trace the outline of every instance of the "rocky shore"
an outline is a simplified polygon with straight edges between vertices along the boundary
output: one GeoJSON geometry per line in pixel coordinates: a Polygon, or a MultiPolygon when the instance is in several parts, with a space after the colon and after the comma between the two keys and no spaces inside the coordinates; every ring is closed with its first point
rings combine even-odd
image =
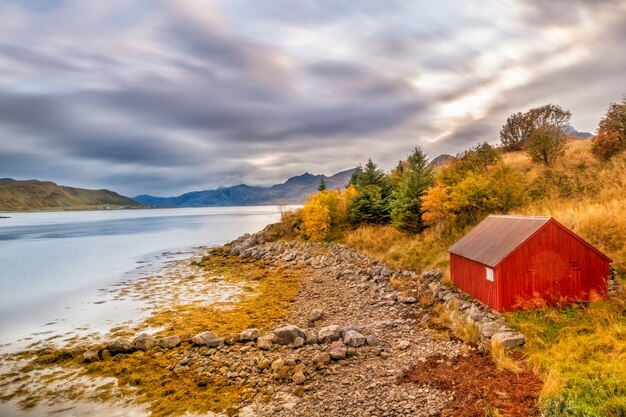
{"type": "Polygon", "coordinates": [[[494,341],[507,347],[514,347],[524,342],[524,337],[509,327],[499,315],[442,284],[440,271],[425,271],[419,275],[414,271],[392,269],[341,245],[297,242],[265,242],[263,233],[244,236],[225,246],[222,256],[235,257],[243,262],[257,260],[299,271],[301,277],[297,293],[281,323],[264,333],[253,327],[237,333],[216,335],[214,329],[208,328],[197,334],[139,334],[129,338],[119,338],[80,353],[82,362],[90,364],[112,360],[123,361],[125,356],[165,359],[165,370],[183,383],[193,384],[193,391],[218,383],[237,392],[240,401],[220,412],[205,414],[248,417],[261,416],[424,416],[481,415],[467,411],[478,404],[473,391],[491,387],[522,408],[524,415],[536,415],[534,400],[539,385],[531,374],[517,376],[490,365],[479,374],[488,381],[470,380],[470,375],[456,375],[455,369],[471,368],[474,360],[485,368],[483,351],[488,350],[494,341]],[[442,309],[458,323],[475,327],[477,332],[475,343],[463,342],[434,320],[432,302],[440,303],[442,309]],[[424,371],[434,369],[449,374],[448,381],[435,383],[423,379],[424,371]]]}

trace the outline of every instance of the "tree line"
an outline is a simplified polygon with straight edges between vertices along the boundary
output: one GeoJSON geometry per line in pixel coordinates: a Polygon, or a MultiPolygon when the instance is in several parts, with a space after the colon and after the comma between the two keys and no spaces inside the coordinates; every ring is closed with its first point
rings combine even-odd
{"type": "MultiPolygon", "coordinates": [[[[546,177],[551,178],[550,170],[565,151],[567,137],[565,130],[569,125],[571,113],[557,105],[549,104],[510,115],[500,130],[500,145],[495,147],[484,141],[458,155],[454,161],[446,165],[435,175],[425,152],[418,146],[389,173],[384,172],[370,158],[364,166],[357,167],[345,190],[328,190],[325,183],[321,182],[317,193],[311,196],[300,213],[299,223],[305,238],[316,241],[331,238],[345,227],[355,227],[361,224],[375,224],[390,225],[399,230],[416,234],[429,227],[439,234],[451,233],[456,229],[475,224],[490,213],[506,213],[525,204],[528,199],[541,195],[541,183],[527,185],[521,174],[502,162],[503,152],[525,151],[532,161],[546,167],[546,177]]],[[[620,103],[612,103],[600,121],[596,134],[592,141],[592,152],[599,159],[608,160],[626,149],[626,98],[620,103]]]]}

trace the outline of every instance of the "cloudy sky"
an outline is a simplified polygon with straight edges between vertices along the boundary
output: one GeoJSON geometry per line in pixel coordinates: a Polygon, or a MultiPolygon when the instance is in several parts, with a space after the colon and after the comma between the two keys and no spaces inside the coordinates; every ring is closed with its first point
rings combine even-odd
{"type": "Polygon", "coordinates": [[[0,177],[48,179],[71,186],[112,189],[130,196],[145,193],[166,196],[224,185],[277,183],[303,172],[331,174],[354,166],[370,157],[387,170],[419,144],[433,157],[441,153],[455,154],[480,141],[497,142],[499,129],[509,114],[547,103],[559,104],[573,113],[572,123],[577,130],[593,132],[609,103],[619,101],[626,92],[626,1],[509,0],[455,1],[389,0],[242,0],[180,1],[0,0],[0,177]]]}

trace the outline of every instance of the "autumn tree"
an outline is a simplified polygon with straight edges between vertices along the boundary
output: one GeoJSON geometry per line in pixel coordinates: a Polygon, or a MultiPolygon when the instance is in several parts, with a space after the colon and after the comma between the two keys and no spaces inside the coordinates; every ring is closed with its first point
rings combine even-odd
{"type": "Polygon", "coordinates": [[[541,163],[550,168],[557,159],[565,153],[566,137],[563,132],[549,125],[545,125],[535,129],[529,138],[526,147],[526,153],[530,156],[532,161],[536,163],[541,163]]]}
{"type": "Polygon", "coordinates": [[[307,201],[301,212],[302,226],[304,237],[313,241],[322,241],[337,234],[348,222],[348,208],[351,201],[356,196],[356,189],[352,186],[348,186],[342,193],[338,190],[323,190],[311,196],[307,201]]]}
{"type": "Polygon", "coordinates": [[[432,169],[428,163],[427,156],[418,146],[410,156],[401,165],[401,167],[396,169],[394,174],[398,176],[396,189],[392,193],[393,198],[390,205],[391,210],[390,215],[393,226],[401,230],[413,232],[418,232],[423,229],[422,216],[421,197],[427,189],[433,185],[434,181],[434,175],[432,169]]]}
{"type": "Polygon", "coordinates": [[[508,151],[521,151],[531,134],[533,129],[533,125],[531,120],[527,113],[518,112],[508,117],[507,121],[502,127],[500,133],[500,139],[503,150],[508,151]]]}
{"type": "Polygon", "coordinates": [[[439,176],[441,181],[444,185],[453,185],[459,182],[470,172],[483,172],[500,161],[501,157],[500,153],[497,149],[486,142],[482,142],[458,155],[455,161],[449,164],[442,169],[439,176]]]}
{"type": "Polygon", "coordinates": [[[304,233],[307,238],[313,241],[320,241],[326,238],[330,230],[331,224],[330,208],[324,202],[322,193],[312,195],[302,209],[302,217],[304,233]]]}
{"type": "Polygon", "coordinates": [[[557,105],[548,104],[535,108],[533,108],[524,113],[517,113],[510,116],[502,127],[500,133],[500,137],[502,148],[506,151],[517,151],[526,149],[535,131],[541,129],[543,133],[534,136],[536,146],[540,138],[546,139],[548,134],[551,134],[549,142],[554,144],[560,141],[565,141],[565,135],[562,131],[569,126],[569,122],[571,117],[571,113],[557,105]]]}
{"type": "Polygon", "coordinates": [[[607,160],[616,154],[626,149],[626,95],[621,104],[616,103],[612,103],[609,107],[606,113],[600,121],[597,131],[592,143],[592,151],[598,158],[607,160]]]}

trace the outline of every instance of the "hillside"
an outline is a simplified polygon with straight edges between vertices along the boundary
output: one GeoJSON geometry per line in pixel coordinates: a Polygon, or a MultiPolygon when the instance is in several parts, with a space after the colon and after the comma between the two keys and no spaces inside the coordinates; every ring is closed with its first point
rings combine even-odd
{"type": "Polygon", "coordinates": [[[0,211],[20,211],[66,209],[96,209],[96,208],[137,206],[136,202],[129,198],[108,190],[95,190],[76,188],[58,185],[49,181],[27,180],[15,180],[6,178],[0,180],[0,211]]]}
{"type": "Polygon", "coordinates": [[[343,189],[355,170],[349,169],[329,177],[322,175],[315,175],[308,173],[289,178],[286,182],[269,187],[253,186],[242,184],[229,187],[223,187],[213,190],[197,191],[186,193],[176,197],[156,197],[148,195],[141,195],[134,197],[134,200],[142,204],[175,207],[231,206],[266,205],[293,204],[301,204],[305,202],[308,196],[316,192],[321,180],[324,179],[329,189],[343,189]]]}
{"type": "MultiPolygon", "coordinates": [[[[421,269],[440,268],[450,286],[448,248],[489,213],[552,216],[613,259],[612,266],[623,282],[626,275],[626,221],[623,212],[626,201],[626,153],[617,154],[607,161],[593,157],[591,140],[569,138],[563,156],[550,168],[533,162],[526,152],[509,152],[493,154],[486,146],[474,148],[437,173],[435,184],[427,193],[424,201],[426,228],[417,234],[402,232],[390,225],[365,225],[329,235],[369,256],[396,267],[421,269]]],[[[528,359],[518,362],[506,357],[495,357],[494,361],[509,369],[533,369],[544,383],[538,404],[545,416],[623,415],[626,405],[626,369],[623,365],[626,343],[623,336],[626,329],[626,303],[623,292],[607,301],[587,303],[564,307],[537,304],[538,309],[505,314],[507,321],[526,336],[526,346],[517,354],[528,359]]],[[[467,324],[457,322],[460,332],[467,331],[467,324]]]]}

